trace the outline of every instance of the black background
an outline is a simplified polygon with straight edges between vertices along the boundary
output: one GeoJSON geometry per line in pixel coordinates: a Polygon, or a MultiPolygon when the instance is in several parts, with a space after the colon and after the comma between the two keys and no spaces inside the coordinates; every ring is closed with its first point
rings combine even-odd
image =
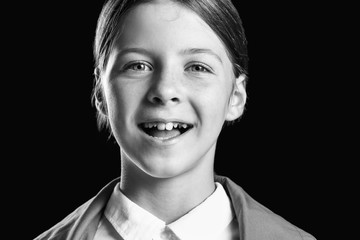
{"type": "MultiPolygon", "coordinates": [[[[339,178],[329,173],[337,164],[339,159],[346,159],[346,152],[341,144],[344,139],[336,126],[341,112],[334,89],[339,75],[337,60],[332,60],[334,29],[338,29],[334,20],[330,24],[323,6],[319,7],[303,2],[276,3],[242,2],[237,4],[247,34],[250,61],[247,108],[240,122],[225,128],[219,138],[215,169],[218,174],[228,176],[244,188],[253,198],[294,224],[320,239],[325,215],[334,202],[332,177],[339,178]]],[[[25,226],[27,230],[17,232],[32,239],[55,224],[81,204],[93,196],[107,183],[120,174],[119,150],[113,139],[109,139],[106,132],[99,132],[96,125],[95,110],[91,105],[90,97],[93,84],[93,62],[92,48],[97,18],[104,1],[50,1],[27,4],[21,3],[12,10],[13,15],[7,18],[5,37],[12,44],[4,45],[4,50],[10,50],[12,54],[6,59],[10,66],[7,71],[9,77],[5,82],[11,82],[11,87],[3,93],[10,93],[10,105],[4,101],[3,118],[12,124],[3,124],[7,134],[6,161],[15,167],[16,171],[9,171],[11,177],[3,182],[12,189],[6,191],[6,199],[15,205],[8,210],[18,211],[13,222],[25,226]]]]}

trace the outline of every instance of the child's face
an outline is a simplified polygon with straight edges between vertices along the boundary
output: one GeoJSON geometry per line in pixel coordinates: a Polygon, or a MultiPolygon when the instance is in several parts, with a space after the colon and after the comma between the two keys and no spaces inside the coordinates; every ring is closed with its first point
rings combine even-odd
{"type": "Polygon", "coordinates": [[[143,4],[130,11],[122,21],[121,34],[116,42],[110,55],[108,63],[102,77],[102,82],[108,109],[108,115],[112,130],[123,154],[123,161],[130,161],[149,175],[157,177],[171,177],[187,172],[192,169],[207,168],[212,171],[212,167],[217,139],[225,120],[232,120],[239,116],[229,104],[234,82],[232,67],[224,46],[217,36],[201,18],[191,11],[183,7],[167,1],[156,1],[153,3],[143,4]]]}

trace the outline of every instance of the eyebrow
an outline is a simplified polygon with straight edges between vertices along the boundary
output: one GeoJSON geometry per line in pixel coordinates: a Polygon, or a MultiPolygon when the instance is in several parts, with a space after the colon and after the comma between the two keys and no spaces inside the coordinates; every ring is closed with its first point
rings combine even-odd
{"type": "Polygon", "coordinates": [[[131,48],[127,48],[121,49],[117,55],[124,55],[130,53],[137,53],[146,55],[150,55],[150,52],[144,48],[130,47],[131,48]]]}
{"type": "Polygon", "coordinates": [[[223,63],[222,58],[221,60],[220,56],[210,49],[200,48],[191,48],[187,49],[184,49],[180,51],[180,54],[185,55],[205,54],[206,54],[210,55],[214,57],[221,63],[223,63]]]}
{"type": "MultiPolygon", "coordinates": [[[[182,55],[191,55],[202,54],[206,54],[210,55],[214,57],[222,64],[223,62],[220,56],[216,53],[210,49],[204,48],[188,48],[186,49],[181,50],[178,52],[182,55]]],[[[121,49],[117,55],[119,56],[124,55],[130,53],[137,53],[147,55],[151,55],[151,52],[144,48],[130,47],[131,48],[127,48],[121,49]]]]}

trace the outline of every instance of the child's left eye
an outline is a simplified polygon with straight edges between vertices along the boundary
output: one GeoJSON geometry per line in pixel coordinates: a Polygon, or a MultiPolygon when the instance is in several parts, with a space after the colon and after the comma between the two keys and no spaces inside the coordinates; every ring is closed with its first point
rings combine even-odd
{"type": "Polygon", "coordinates": [[[187,71],[200,72],[206,72],[210,73],[212,72],[209,67],[205,66],[202,64],[194,64],[186,68],[187,71]]]}

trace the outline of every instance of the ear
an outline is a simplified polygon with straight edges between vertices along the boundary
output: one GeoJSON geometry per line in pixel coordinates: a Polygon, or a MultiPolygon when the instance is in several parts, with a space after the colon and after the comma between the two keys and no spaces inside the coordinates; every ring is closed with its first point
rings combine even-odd
{"type": "Polygon", "coordinates": [[[95,79],[94,96],[93,94],[95,106],[98,111],[99,112],[103,115],[107,115],[106,103],[103,96],[102,88],[101,84],[101,80],[98,68],[96,68],[94,72],[95,79]]]}
{"type": "Polygon", "coordinates": [[[94,95],[95,106],[98,111],[99,112],[103,115],[107,115],[106,107],[106,103],[105,103],[103,98],[102,96],[101,89],[97,89],[94,95]]]}
{"type": "Polygon", "coordinates": [[[245,84],[246,76],[245,74],[242,74],[236,79],[234,88],[230,98],[228,111],[225,118],[228,121],[233,121],[240,117],[243,113],[246,101],[247,96],[245,88],[245,84]]]}

